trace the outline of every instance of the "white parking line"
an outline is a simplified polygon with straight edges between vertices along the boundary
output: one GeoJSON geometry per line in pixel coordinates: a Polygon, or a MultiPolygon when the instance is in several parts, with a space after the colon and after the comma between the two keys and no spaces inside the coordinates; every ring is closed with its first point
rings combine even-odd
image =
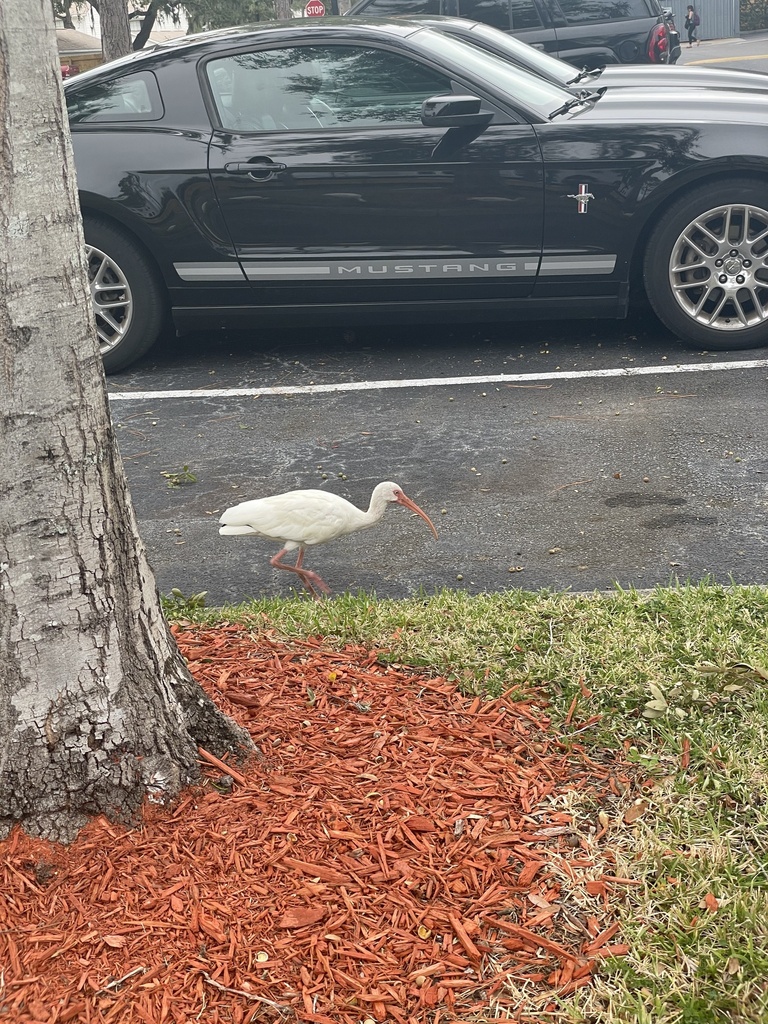
{"type": "Polygon", "coordinates": [[[768,368],[768,359],[711,363],[681,364],[615,368],[596,370],[542,372],[480,376],[469,376],[350,382],[342,383],[229,388],[205,388],[177,390],[109,392],[110,401],[136,401],[172,399],[216,398],[277,396],[432,387],[453,387],[469,385],[524,383],[543,381],[663,375],[768,368]]]}

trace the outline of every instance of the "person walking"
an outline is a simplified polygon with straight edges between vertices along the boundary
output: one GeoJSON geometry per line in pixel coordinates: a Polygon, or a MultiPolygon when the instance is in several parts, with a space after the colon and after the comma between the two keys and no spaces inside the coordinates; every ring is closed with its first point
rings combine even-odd
{"type": "Polygon", "coordinates": [[[693,6],[689,5],[687,9],[684,25],[688,32],[688,45],[690,49],[695,41],[696,45],[700,45],[700,41],[697,36],[697,30],[700,24],[700,17],[693,6]]]}

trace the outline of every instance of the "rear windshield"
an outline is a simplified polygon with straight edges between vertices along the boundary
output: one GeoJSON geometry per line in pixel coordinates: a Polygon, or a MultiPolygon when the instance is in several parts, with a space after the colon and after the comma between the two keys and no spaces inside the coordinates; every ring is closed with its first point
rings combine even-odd
{"type": "Polygon", "coordinates": [[[397,16],[408,14],[437,15],[444,13],[441,9],[441,0],[371,0],[366,5],[359,4],[354,12],[378,17],[397,16]]]}
{"type": "Polygon", "coordinates": [[[655,16],[659,14],[657,0],[559,0],[559,5],[569,25],[596,22],[605,22],[638,19],[645,19],[651,16],[655,16]]]}
{"type": "MultiPolygon", "coordinates": [[[[539,12],[549,4],[556,24],[562,24],[561,17],[557,10],[558,0],[537,3],[532,0],[370,0],[366,4],[364,0],[353,7],[352,13],[381,17],[407,15],[456,15],[485,23],[504,30],[523,31],[547,26],[539,12]]],[[[559,5],[568,24],[575,24],[620,21],[656,17],[661,14],[659,0],[559,0],[559,5]]]]}

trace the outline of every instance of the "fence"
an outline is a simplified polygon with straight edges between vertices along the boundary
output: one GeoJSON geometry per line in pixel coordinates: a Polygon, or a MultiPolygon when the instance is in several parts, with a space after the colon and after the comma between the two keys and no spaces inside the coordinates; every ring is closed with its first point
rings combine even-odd
{"type": "MultiPolygon", "coordinates": [[[[687,33],[684,27],[686,9],[690,1],[700,16],[701,23],[697,34],[699,39],[718,39],[734,37],[740,35],[740,7],[739,0],[684,0],[678,0],[673,7],[677,26],[681,34],[683,45],[687,45],[687,33]]],[[[763,7],[768,8],[768,0],[757,0],[763,7]]],[[[741,1],[748,7],[748,0],[741,1]]]]}

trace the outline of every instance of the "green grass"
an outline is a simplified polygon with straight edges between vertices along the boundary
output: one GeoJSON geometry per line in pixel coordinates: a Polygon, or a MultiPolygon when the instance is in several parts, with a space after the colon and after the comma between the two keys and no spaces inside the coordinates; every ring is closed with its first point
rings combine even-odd
{"type": "Polygon", "coordinates": [[[322,634],[332,646],[352,642],[381,650],[382,659],[453,678],[467,692],[497,694],[513,685],[536,686],[548,696],[554,728],[593,748],[621,748],[655,784],[648,790],[649,810],[630,826],[619,815],[610,821],[608,839],[617,856],[617,871],[642,881],[621,906],[623,940],[631,946],[631,954],[605,963],[595,986],[581,990],[544,1019],[576,1024],[761,1024],[768,1019],[768,588],[701,584],[639,592],[619,590],[609,595],[514,591],[475,596],[449,591],[403,601],[377,600],[368,594],[346,595],[318,603],[303,599],[262,600],[234,608],[204,609],[198,595],[188,604],[178,593],[167,606],[170,616],[208,624],[237,621],[288,639],[322,634]],[[684,748],[691,750],[687,770],[680,767],[684,748]],[[717,910],[708,909],[704,897],[717,899],[717,910]],[[575,697],[578,701],[569,724],[566,717],[575,697]],[[602,716],[585,730],[581,723],[602,716]]]}

